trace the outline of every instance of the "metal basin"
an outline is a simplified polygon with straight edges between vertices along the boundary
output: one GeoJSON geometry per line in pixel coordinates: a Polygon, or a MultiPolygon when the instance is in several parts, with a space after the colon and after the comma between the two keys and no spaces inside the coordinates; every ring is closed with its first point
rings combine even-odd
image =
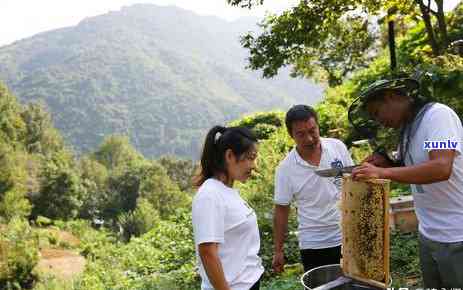
{"type": "MultiPolygon", "coordinates": [[[[301,281],[304,286],[306,290],[311,290],[324,285],[337,279],[343,276],[342,270],[339,264],[333,264],[331,265],[326,265],[311,269],[302,276],[301,281]]],[[[323,288],[327,290],[329,289],[336,290],[377,290],[381,289],[361,282],[355,281],[351,281],[335,287],[329,287],[323,288]]]]}

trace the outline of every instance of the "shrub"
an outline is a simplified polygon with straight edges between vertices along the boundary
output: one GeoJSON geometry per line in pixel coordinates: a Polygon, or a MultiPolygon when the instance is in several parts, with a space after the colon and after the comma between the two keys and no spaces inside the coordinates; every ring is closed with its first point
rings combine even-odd
{"type": "Polygon", "coordinates": [[[125,240],[129,240],[133,236],[139,236],[147,232],[152,229],[159,220],[159,214],[156,209],[154,209],[153,205],[143,198],[139,198],[137,201],[137,206],[135,210],[131,212],[127,213],[122,213],[118,218],[118,223],[122,229],[124,238],[125,240]]]}
{"type": "Polygon", "coordinates": [[[5,229],[0,232],[0,289],[19,289],[30,286],[34,280],[35,276],[32,271],[38,261],[38,238],[29,225],[24,219],[17,218],[13,218],[8,224],[5,229]]]}

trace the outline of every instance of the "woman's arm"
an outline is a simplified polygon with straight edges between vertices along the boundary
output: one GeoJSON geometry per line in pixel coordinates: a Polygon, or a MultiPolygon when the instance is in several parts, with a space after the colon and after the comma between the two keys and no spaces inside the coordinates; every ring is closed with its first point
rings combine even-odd
{"type": "Polygon", "coordinates": [[[215,290],[231,290],[226,280],[222,265],[218,255],[218,243],[203,243],[198,245],[198,249],[199,255],[210,282],[215,290]]]}

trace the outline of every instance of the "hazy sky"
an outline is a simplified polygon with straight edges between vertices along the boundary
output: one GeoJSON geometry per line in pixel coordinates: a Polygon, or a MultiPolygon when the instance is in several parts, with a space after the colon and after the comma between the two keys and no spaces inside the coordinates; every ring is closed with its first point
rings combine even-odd
{"type": "MultiPolygon", "coordinates": [[[[265,5],[251,10],[240,8],[232,7],[226,4],[226,0],[0,0],[0,46],[8,44],[16,40],[31,36],[37,33],[62,27],[75,25],[81,20],[86,17],[102,14],[112,10],[118,10],[123,6],[138,3],[149,3],[161,5],[175,5],[205,15],[213,15],[230,20],[243,16],[263,16],[266,11],[279,12],[299,2],[299,0],[264,0],[265,5]]],[[[462,0],[444,0],[447,10],[452,8],[462,0]]]]}

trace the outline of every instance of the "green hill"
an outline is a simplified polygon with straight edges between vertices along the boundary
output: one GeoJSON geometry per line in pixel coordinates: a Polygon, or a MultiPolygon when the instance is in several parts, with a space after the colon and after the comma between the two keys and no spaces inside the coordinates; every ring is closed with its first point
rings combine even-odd
{"type": "Polygon", "coordinates": [[[290,78],[287,72],[273,80],[262,80],[259,73],[245,70],[247,51],[240,46],[239,35],[249,30],[256,30],[257,19],[246,18],[231,23],[215,17],[201,16],[179,8],[140,4],[81,21],[77,26],[45,32],[0,48],[0,77],[22,102],[42,100],[51,111],[55,125],[76,151],[83,152],[94,149],[101,143],[105,135],[117,133],[129,135],[132,144],[147,156],[158,156],[164,154],[173,154],[190,157],[196,157],[206,128],[218,123],[223,123],[247,113],[275,109],[285,109],[295,103],[314,103],[320,100],[321,88],[305,80],[290,78]]]}

